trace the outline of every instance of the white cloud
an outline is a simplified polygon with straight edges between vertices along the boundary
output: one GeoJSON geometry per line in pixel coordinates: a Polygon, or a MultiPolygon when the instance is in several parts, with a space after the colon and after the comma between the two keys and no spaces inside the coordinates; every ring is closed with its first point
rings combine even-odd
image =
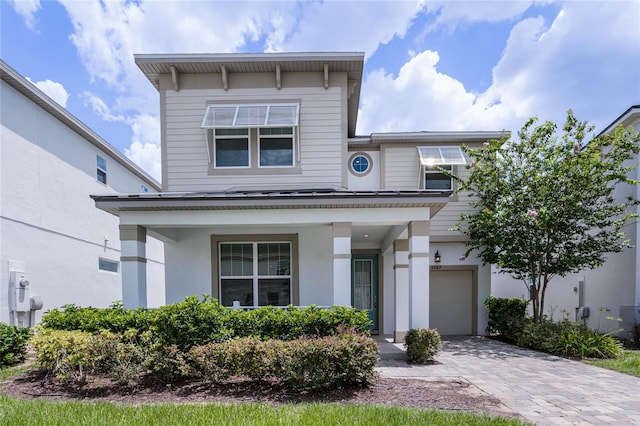
{"type": "Polygon", "coordinates": [[[396,76],[377,70],[370,73],[364,82],[359,119],[359,134],[381,131],[455,130],[518,130],[530,116],[537,115],[542,120],[552,120],[562,124],[568,109],[573,109],[579,119],[588,121],[601,129],[629,106],[640,102],[640,25],[636,22],[640,12],[640,2],[568,2],[551,23],[540,17],[524,19],[514,25],[502,57],[493,70],[493,83],[484,93],[476,94],[467,92],[461,83],[453,78],[437,71],[438,56],[436,52],[425,51],[412,56],[396,76]]]}
{"type": "Polygon", "coordinates": [[[39,89],[56,102],[64,108],[66,108],[67,103],[69,96],[69,94],[61,83],[48,80],[34,82],[27,76],[27,80],[31,82],[39,89]]]}
{"type": "Polygon", "coordinates": [[[269,42],[268,50],[285,51],[364,51],[369,58],[380,45],[390,42],[394,37],[403,38],[414,19],[424,8],[422,2],[400,1],[402,2],[378,1],[365,2],[359,1],[325,1],[304,4],[295,16],[286,16],[281,18],[269,42]]]}
{"type": "Polygon", "coordinates": [[[161,181],[160,126],[159,119],[144,113],[133,118],[130,123],[133,130],[133,134],[130,147],[125,150],[125,155],[153,176],[156,180],[161,181]]]}
{"type": "Polygon", "coordinates": [[[9,2],[16,13],[17,13],[23,17],[25,21],[25,25],[31,30],[35,30],[35,14],[41,9],[40,0],[9,0],[9,2]]]}

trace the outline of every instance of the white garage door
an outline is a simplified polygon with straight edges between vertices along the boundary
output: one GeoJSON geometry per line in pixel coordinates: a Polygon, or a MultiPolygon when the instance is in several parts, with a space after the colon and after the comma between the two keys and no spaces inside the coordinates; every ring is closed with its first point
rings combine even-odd
{"type": "Polygon", "coordinates": [[[468,335],[475,334],[473,327],[473,276],[472,271],[430,271],[430,328],[437,328],[440,335],[468,335]]]}

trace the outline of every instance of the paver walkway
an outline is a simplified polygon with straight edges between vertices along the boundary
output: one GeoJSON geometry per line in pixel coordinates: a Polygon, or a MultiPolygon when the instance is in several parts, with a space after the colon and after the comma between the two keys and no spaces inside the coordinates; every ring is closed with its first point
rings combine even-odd
{"type": "Polygon", "coordinates": [[[382,343],[379,371],[382,377],[435,377],[464,379],[487,393],[497,397],[509,408],[529,421],[542,425],[561,425],[565,424],[592,425],[612,424],[621,425],[640,425],[640,378],[611,371],[579,362],[520,348],[482,337],[443,339],[443,351],[435,358],[440,364],[424,366],[408,365],[404,360],[388,359],[402,346],[389,343],[382,343]]]}

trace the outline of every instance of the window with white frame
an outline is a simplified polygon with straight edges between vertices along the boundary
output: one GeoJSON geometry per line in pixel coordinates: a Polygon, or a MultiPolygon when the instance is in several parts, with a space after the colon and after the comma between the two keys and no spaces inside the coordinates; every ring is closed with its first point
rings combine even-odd
{"type": "Polygon", "coordinates": [[[276,128],[259,128],[259,167],[290,167],[294,166],[294,140],[293,136],[294,132],[292,127],[280,127],[276,128]]]}
{"type": "Polygon", "coordinates": [[[98,181],[106,185],[107,183],[107,164],[106,160],[99,155],[97,155],[96,163],[97,167],[96,173],[96,177],[98,181]]]}
{"type": "Polygon", "coordinates": [[[466,160],[460,146],[436,147],[438,146],[417,146],[420,163],[420,180],[423,184],[424,189],[428,191],[453,191],[453,179],[447,173],[453,173],[453,166],[466,164],[466,160]]]}
{"type": "Polygon", "coordinates": [[[249,136],[248,129],[224,128],[214,130],[214,155],[215,167],[249,167],[250,163],[249,140],[249,136]]]}
{"type": "Polygon", "coordinates": [[[424,189],[434,191],[446,191],[453,190],[453,179],[442,171],[445,170],[451,172],[453,167],[449,165],[443,165],[441,166],[425,166],[424,189]]]}
{"type": "Polygon", "coordinates": [[[237,105],[217,104],[207,106],[201,127],[205,129],[211,129],[213,138],[212,145],[214,168],[291,168],[296,166],[296,138],[299,110],[299,104],[283,104],[248,104],[237,105]],[[250,155],[252,151],[257,154],[257,159],[253,160],[250,155]]]}
{"type": "Polygon", "coordinates": [[[226,306],[232,306],[234,301],[238,301],[241,306],[255,307],[260,306],[286,306],[292,303],[291,242],[221,242],[218,247],[219,263],[219,286],[220,302],[226,306]]]}

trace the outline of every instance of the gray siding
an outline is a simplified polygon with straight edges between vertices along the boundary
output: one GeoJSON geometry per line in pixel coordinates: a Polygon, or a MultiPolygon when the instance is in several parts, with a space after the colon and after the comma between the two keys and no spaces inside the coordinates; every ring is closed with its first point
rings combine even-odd
{"type": "Polygon", "coordinates": [[[331,75],[331,85],[328,89],[316,84],[317,76],[309,72],[310,75],[287,76],[284,81],[296,82],[297,87],[283,87],[278,91],[273,80],[266,82],[263,75],[235,76],[236,88],[231,83],[228,91],[215,87],[213,75],[206,88],[197,78],[185,78],[185,86],[177,92],[168,88],[164,91],[163,117],[165,157],[163,161],[165,179],[164,190],[182,192],[218,191],[236,187],[262,187],[266,185],[329,186],[342,186],[342,167],[344,155],[346,118],[346,73],[336,73],[331,75]],[[279,174],[273,169],[257,174],[230,173],[226,169],[224,175],[208,175],[209,163],[205,132],[200,126],[207,103],[266,103],[279,101],[286,102],[300,102],[299,141],[301,174],[279,174]],[[267,85],[267,87],[251,87],[267,85]]]}
{"type": "MultiPolygon", "coordinates": [[[[391,190],[412,190],[419,189],[420,168],[418,152],[415,145],[408,145],[396,146],[389,145],[380,147],[383,158],[383,173],[381,177],[383,188],[391,190]]],[[[453,194],[448,204],[444,207],[432,218],[430,230],[431,236],[457,236],[460,234],[448,230],[457,223],[462,213],[470,211],[469,203],[470,199],[467,191],[453,194]]],[[[454,166],[455,174],[463,177],[467,175],[466,166],[454,166]]],[[[432,144],[441,146],[444,144],[432,144]]]]}

